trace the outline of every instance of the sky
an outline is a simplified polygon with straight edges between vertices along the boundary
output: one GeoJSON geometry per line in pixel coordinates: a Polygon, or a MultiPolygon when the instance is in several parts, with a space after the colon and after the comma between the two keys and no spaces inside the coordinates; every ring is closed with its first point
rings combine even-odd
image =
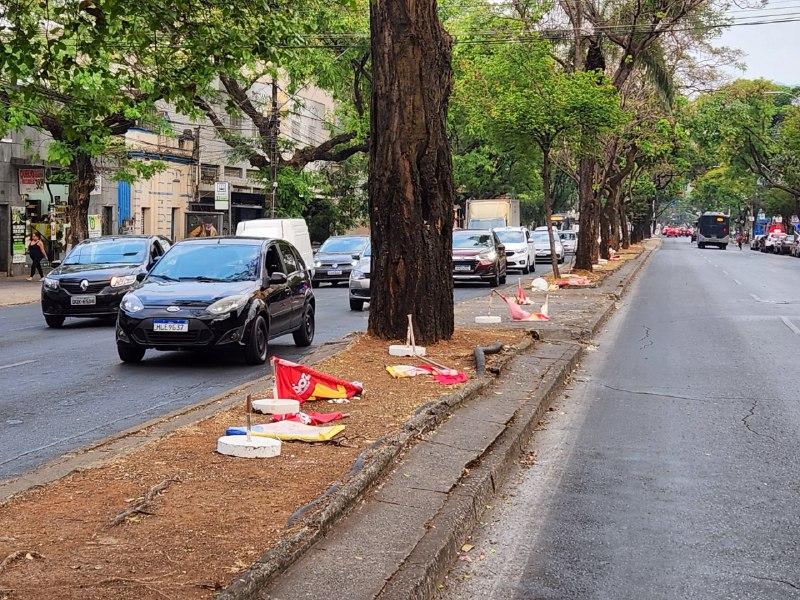
{"type": "MultiPolygon", "coordinates": [[[[731,68],[733,77],[744,77],[752,79],[761,77],[788,85],[800,85],[800,20],[795,22],[766,24],[760,25],[734,26],[726,29],[718,41],[720,45],[741,49],[745,53],[741,60],[748,66],[744,73],[731,68]]],[[[764,9],[744,11],[734,8],[730,14],[737,22],[749,22],[765,19],[780,19],[800,17],[800,0],[771,0],[764,9]]]]}

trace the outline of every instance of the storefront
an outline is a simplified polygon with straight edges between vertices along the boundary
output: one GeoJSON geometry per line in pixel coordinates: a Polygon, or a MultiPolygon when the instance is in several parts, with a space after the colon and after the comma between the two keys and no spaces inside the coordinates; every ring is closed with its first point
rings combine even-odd
{"type": "Polygon", "coordinates": [[[240,192],[234,188],[231,197],[230,210],[216,210],[213,193],[202,192],[200,199],[189,203],[190,208],[186,214],[184,235],[189,238],[202,222],[204,217],[211,218],[219,235],[234,235],[239,222],[256,219],[263,217],[264,195],[240,192]]]}

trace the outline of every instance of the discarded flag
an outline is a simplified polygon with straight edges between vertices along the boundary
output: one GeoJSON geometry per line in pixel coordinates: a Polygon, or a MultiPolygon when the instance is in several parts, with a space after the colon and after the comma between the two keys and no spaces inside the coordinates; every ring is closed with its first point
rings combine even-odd
{"type": "Polygon", "coordinates": [[[463,372],[452,369],[443,369],[437,368],[431,365],[422,365],[418,368],[428,371],[439,384],[448,385],[460,384],[466,382],[468,379],[467,375],[463,372]]]}
{"type": "Polygon", "coordinates": [[[273,356],[272,361],[274,372],[276,394],[278,398],[297,399],[302,403],[307,400],[326,399],[339,399],[350,398],[363,392],[363,386],[356,382],[349,382],[315,370],[309,367],[278,358],[273,356]]]}
{"type": "Polygon", "coordinates": [[[429,374],[429,372],[423,368],[410,365],[391,365],[386,367],[387,372],[394,378],[403,378],[429,374]]]}
{"type": "MultiPolygon", "coordinates": [[[[326,427],[319,427],[292,421],[283,421],[274,423],[252,425],[251,436],[272,438],[287,441],[299,441],[312,442],[329,441],[346,428],[342,425],[338,425],[326,427]]],[[[246,427],[230,427],[226,429],[225,435],[229,436],[236,435],[246,435],[246,427]]]]}
{"type": "Polygon", "coordinates": [[[492,292],[497,294],[506,302],[512,321],[549,321],[549,298],[547,298],[542,306],[541,311],[537,313],[529,313],[518,306],[514,300],[494,290],[492,292]]]}
{"type": "Polygon", "coordinates": [[[343,418],[345,416],[340,412],[327,413],[307,412],[296,412],[298,413],[276,414],[272,415],[272,422],[285,421],[294,421],[314,426],[323,425],[343,418]]]}

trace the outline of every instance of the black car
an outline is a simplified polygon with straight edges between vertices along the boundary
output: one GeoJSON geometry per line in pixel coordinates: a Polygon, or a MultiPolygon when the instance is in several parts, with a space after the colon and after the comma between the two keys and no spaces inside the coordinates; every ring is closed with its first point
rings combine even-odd
{"type": "Polygon", "coordinates": [[[125,236],[107,236],[88,239],[74,246],[59,265],[42,279],[41,302],[42,310],[46,323],[51,327],[61,327],[66,317],[94,317],[115,318],[122,298],[138,280],[172,245],[168,239],[158,236],[129,235],[125,236]]]}
{"type": "Polygon", "coordinates": [[[304,347],[312,344],[315,328],[315,301],[308,272],[297,250],[288,242],[281,240],[241,237],[191,238],[177,243],[150,271],[141,283],[123,298],[118,316],[116,337],[119,357],[126,362],[139,362],[148,347],[160,350],[201,349],[236,350],[242,352],[248,364],[263,364],[267,358],[267,346],[270,339],[291,333],[297,345],[304,347]]]}
{"type": "Polygon", "coordinates": [[[361,256],[369,242],[369,236],[332,236],[325,241],[314,256],[314,265],[315,269],[313,281],[314,287],[318,287],[321,283],[328,282],[334,286],[339,283],[348,281],[353,267],[357,266],[361,256]]]}

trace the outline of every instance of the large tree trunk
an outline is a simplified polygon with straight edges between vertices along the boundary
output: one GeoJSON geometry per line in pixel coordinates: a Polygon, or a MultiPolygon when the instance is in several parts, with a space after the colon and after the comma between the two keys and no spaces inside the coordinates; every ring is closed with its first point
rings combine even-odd
{"type": "Polygon", "coordinates": [[[618,208],[621,233],[621,249],[628,249],[630,246],[630,231],[626,211],[626,204],[625,197],[621,196],[618,208]]]}
{"type": "Polygon", "coordinates": [[[609,241],[610,247],[618,252],[620,249],[620,210],[619,206],[621,201],[621,189],[617,186],[612,192],[609,199],[608,212],[610,232],[609,241]]]}
{"type": "Polygon", "coordinates": [[[543,199],[545,214],[545,220],[548,233],[549,243],[551,254],[552,273],[555,278],[560,278],[557,253],[556,253],[554,236],[552,224],[552,202],[551,169],[549,148],[543,149],[543,153],[541,175],[543,190],[543,199]]]}
{"type": "Polygon", "coordinates": [[[590,159],[582,159],[579,164],[578,190],[579,202],[579,223],[578,242],[575,259],[575,269],[592,270],[592,259],[593,247],[596,243],[596,234],[593,238],[593,223],[596,211],[595,198],[592,188],[594,169],[594,161],[590,159]]]}
{"type": "Polygon", "coordinates": [[[591,238],[592,242],[592,249],[591,260],[593,265],[598,263],[600,243],[599,245],[598,240],[600,233],[600,216],[601,208],[598,197],[593,192],[593,207],[594,205],[592,224],[591,222],[592,230],[591,238]]]}
{"type": "Polygon", "coordinates": [[[385,339],[404,339],[407,327],[407,314],[413,315],[417,340],[426,344],[450,338],[454,328],[452,262],[452,228],[454,195],[450,149],[445,127],[448,101],[452,85],[451,54],[452,40],[438,21],[436,0],[372,0],[370,7],[371,19],[372,83],[369,179],[369,202],[372,245],[372,284],[369,332],[385,339]]]}
{"type": "Polygon", "coordinates": [[[73,179],[69,185],[67,209],[67,217],[69,225],[68,239],[66,240],[71,247],[88,237],[88,214],[90,195],[95,186],[95,172],[91,157],[83,153],[78,153],[73,157],[69,168],[73,179]]]}
{"type": "Polygon", "coordinates": [[[608,199],[605,205],[602,205],[599,214],[600,240],[599,256],[606,260],[610,259],[609,246],[610,248],[610,224],[609,213],[610,199],[608,199]]]}

